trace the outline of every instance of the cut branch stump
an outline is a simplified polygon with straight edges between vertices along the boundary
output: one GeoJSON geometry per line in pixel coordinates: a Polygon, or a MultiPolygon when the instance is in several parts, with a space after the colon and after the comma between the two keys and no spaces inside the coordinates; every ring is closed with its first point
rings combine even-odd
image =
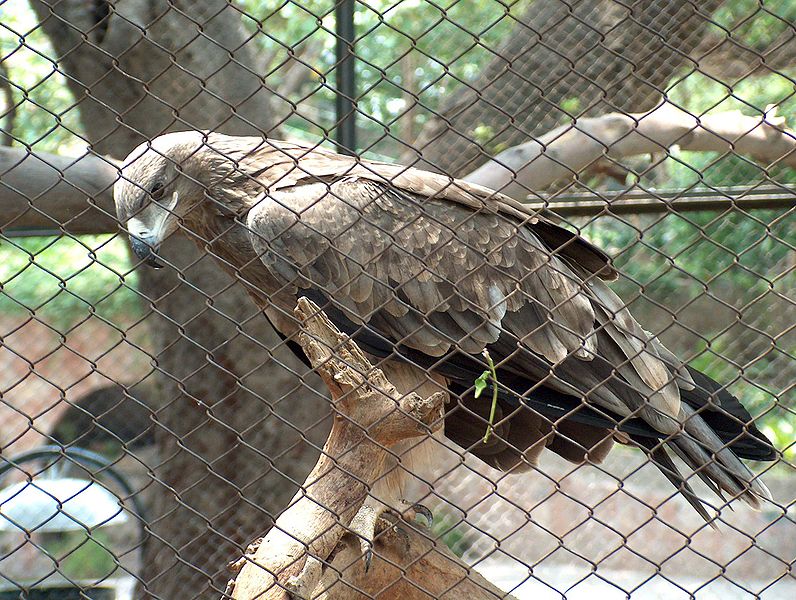
{"type": "Polygon", "coordinates": [[[230,590],[230,597],[241,600],[289,598],[288,592],[305,595],[316,587],[322,576],[322,565],[329,559],[368,496],[371,485],[382,475],[390,447],[399,441],[429,434],[441,425],[445,394],[440,392],[423,399],[416,393],[401,395],[379,369],[375,369],[355,343],[339,332],[322,311],[308,299],[300,298],[294,314],[304,325],[298,339],[310,361],[329,389],[334,413],[332,429],[318,461],[302,487],[268,533],[244,556],[240,570],[230,590]]]}

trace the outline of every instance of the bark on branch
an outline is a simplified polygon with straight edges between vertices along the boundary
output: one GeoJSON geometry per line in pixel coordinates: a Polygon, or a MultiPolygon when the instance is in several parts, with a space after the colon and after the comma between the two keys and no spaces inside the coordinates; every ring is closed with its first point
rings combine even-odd
{"type": "Polygon", "coordinates": [[[330,391],[334,413],[333,426],[320,458],[299,492],[263,539],[256,542],[237,564],[240,570],[229,591],[231,598],[242,600],[286,599],[290,594],[334,599],[355,597],[350,584],[376,593],[390,586],[384,583],[394,582],[403,599],[430,597],[415,586],[399,583],[400,573],[389,561],[410,566],[418,585],[436,597],[448,590],[453,590],[445,597],[488,598],[503,597],[502,593],[481,579],[468,580],[468,569],[449,554],[432,552],[432,544],[415,533],[404,539],[400,536],[385,536],[375,553],[389,560],[376,559],[366,575],[358,538],[349,534],[341,545],[341,540],[353,529],[371,485],[383,474],[390,447],[402,440],[429,434],[432,429],[440,426],[445,395],[438,392],[425,399],[414,393],[402,396],[380,370],[374,368],[355,343],[339,332],[320,309],[310,301],[301,297],[294,314],[305,324],[298,341],[330,391]],[[490,591],[488,596],[475,594],[477,589],[490,591]],[[336,552],[332,565],[327,567],[335,548],[336,552]],[[421,564],[428,568],[425,572],[417,571],[421,564]]]}
{"type": "Polygon", "coordinates": [[[607,156],[612,159],[643,154],[659,153],[678,146],[682,150],[731,153],[747,156],[761,162],[765,166],[777,164],[796,168],[796,132],[786,128],[784,119],[770,109],[763,118],[744,115],[737,111],[697,117],[669,103],[664,103],[652,111],[640,114],[613,113],[591,118],[578,119],[576,123],[560,126],[536,139],[511,148],[495,156],[491,161],[464,177],[468,181],[489,187],[520,199],[555,182],[571,179],[591,165],[607,156]]]}
{"type": "Polygon", "coordinates": [[[349,536],[343,538],[328,569],[324,573],[320,583],[310,597],[316,600],[516,600],[514,596],[505,593],[463,563],[445,547],[432,541],[426,536],[416,530],[407,528],[404,534],[389,530],[376,543],[376,556],[368,572],[364,569],[358,544],[349,536]]]}
{"type": "Polygon", "coordinates": [[[0,231],[4,232],[8,229],[48,229],[63,230],[73,233],[97,233],[114,232],[118,230],[111,190],[118,176],[118,170],[112,160],[91,155],[74,158],[44,153],[31,153],[23,148],[0,147],[0,231]]]}

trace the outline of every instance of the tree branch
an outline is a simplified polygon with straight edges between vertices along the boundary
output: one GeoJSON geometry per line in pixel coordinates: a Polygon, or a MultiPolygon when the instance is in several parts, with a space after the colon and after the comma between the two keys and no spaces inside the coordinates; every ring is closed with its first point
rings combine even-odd
{"type": "Polygon", "coordinates": [[[329,568],[325,570],[321,581],[309,597],[318,600],[424,600],[515,600],[514,596],[505,593],[464,564],[443,545],[434,543],[425,535],[413,529],[407,529],[404,535],[389,530],[377,540],[377,553],[369,570],[365,571],[362,561],[359,546],[351,536],[346,536],[338,547],[329,568]]]}
{"type": "Polygon", "coordinates": [[[489,160],[484,148],[511,147],[546,132],[572,113],[562,108],[575,101],[577,115],[583,107],[591,117],[613,109],[622,112],[651,110],[661,100],[661,92],[677,72],[693,63],[688,57],[703,37],[703,32],[714,29],[710,17],[722,0],[644,0],[628,3],[611,0],[578,0],[576,10],[571,2],[554,1],[512,4],[510,11],[514,25],[494,52],[493,58],[470,81],[456,86],[426,122],[412,149],[406,152],[404,162],[421,158],[428,167],[458,177],[489,160]]]}
{"type": "Polygon", "coordinates": [[[306,298],[300,298],[295,313],[304,324],[299,343],[329,389],[335,414],[332,429],[317,464],[292,502],[265,537],[253,545],[238,565],[241,569],[229,591],[232,598],[242,600],[287,599],[289,589],[295,594],[317,596],[329,599],[352,597],[351,583],[366,589],[374,585],[379,586],[395,575],[397,565],[406,564],[416,582],[402,587],[401,600],[430,597],[417,589],[448,591],[446,598],[489,598],[504,597],[501,592],[478,577],[468,581],[468,569],[448,552],[432,551],[434,545],[415,532],[405,540],[382,536],[378,551],[382,558],[375,561],[366,573],[359,540],[351,535],[341,544],[341,539],[354,528],[354,521],[363,508],[370,486],[383,474],[390,447],[403,440],[428,434],[441,423],[445,394],[438,392],[425,399],[413,393],[403,396],[379,369],[375,369],[355,343],[339,332],[320,309],[306,298]],[[324,568],[336,548],[331,568],[324,568]],[[345,582],[338,582],[341,573],[345,582]]]}
{"type": "Polygon", "coordinates": [[[667,151],[676,146],[683,150],[728,153],[746,155],[767,165],[777,164],[796,167],[796,132],[786,128],[784,118],[776,116],[775,111],[769,109],[764,118],[743,115],[737,111],[697,117],[669,103],[664,103],[652,111],[641,114],[612,113],[598,117],[578,119],[575,123],[558,127],[538,138],[511,148],[497,155],[491,161],[464,177],[468,181],[486,186],[520,199],[555,182],[571,179],[605,156],[615,160],[623,157],[667,151]]]}
{"type": "Polygon", "coordinates": [[[32,153],[24,148],[0,147],[0,231],[7,233],[9,229],[35,229],[62,230],[72,233],[93,233],[112,232],[118,230],[111,190],[118,177],[117,166],[109,159],[90,155],[74,158],[44,153],[32,153]]]}
{"type": "MultiPolygon", "coordinates": [[[[666,102],[649,113],[634,115],[612,113],[600,117],[579,119],[576,124],[558,127],[543,136],[500,153],[490,162],[464,178],[523,200],[532,191],[542,189],[555,182],[573,178],[584,169],[606,157],[615,160],[628,156],[660,152],[676,146],[683,150],[734,153],[747,156],[766,165],[783,165],[796,168],[796,132],[786,128],[783,118],[770,111],[762,118],[727,112],[698,118],[666,102]]],[[[0,148],[0,230],[17,229],[62,229],[71,233],[97,233],[118,231],[110,190],[119,175],[111,160],[90,155],[74,158],[42,153],[31,154],[25,148],[0,148]]]]}

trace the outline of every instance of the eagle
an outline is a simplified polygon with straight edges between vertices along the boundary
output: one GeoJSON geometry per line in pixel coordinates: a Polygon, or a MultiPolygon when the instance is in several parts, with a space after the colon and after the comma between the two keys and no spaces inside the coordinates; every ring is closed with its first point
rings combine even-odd
{"type": "MultiPolygon", "coordinates": [[[[756,507],[771,494],[740,459],[773,460],[777,454],[741,403],[720,384],[679,360],[653,335],[644,330],[607,283],[618,276],[608,257],[592,244],[513,199],[489,189],[437,173],[337,154],[317,145],[255,137],[234,137],[215,133],[190,131],[165,134],[139,146],[126,160],[113,190],[118,218],[128,232],[135,255],[147,265],[161,266],[158,250],[165,238],[182,229],[242,284],[292,350],[301,351],[294,339],[301,326],[292,314],[299,296],[310,298],[390,376],[401,380],[402,391],[443,387],[449,393],[443,436],[494,468],[514,473],[534,468],[542,451],[550,451],[576,463],[602,461],[616,441],[640,448],[708,523],[714,520],[689,483],[695,473],[722,501],[738,498],[756,507]],[[485,350],[495,368],[488,384],[498,397],[490,436],[491,393],[477,396],[473,384],[485,370],[485,350]],[[684,476],[671,454],[678,456],[693,473],[684,476]]],[[[395,449],[401,461],[371,492],[386,507],[406,502],[409,474],[430,473],[446,445],[434,438],[395,449]]]]}

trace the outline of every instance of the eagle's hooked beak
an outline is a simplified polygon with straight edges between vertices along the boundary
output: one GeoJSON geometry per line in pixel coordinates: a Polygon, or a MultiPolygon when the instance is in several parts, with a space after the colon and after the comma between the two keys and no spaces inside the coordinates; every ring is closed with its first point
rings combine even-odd
{"type": "Polygon", "coordinates": [[[139,215],[128,220],[127,225],[132,249],[135,255],[146,264],[154,268],[160,268],[165,265],[158,259],[157,252],[162,242],[176,227],[176,219],[172,211],[178,202],[178,193],[175,191],[170,202],[166,205],[154,203],[143,210],[139,215]]]}
{"type": "Polygon", "coordinates": [[[130,239],[131,246],[134,253],[139,259],[149,266],[155,268],[161,268],[165,265],[159,261],[156,253],[159,246],[151,237],[140,237],[131,234],[130,239]]]}

